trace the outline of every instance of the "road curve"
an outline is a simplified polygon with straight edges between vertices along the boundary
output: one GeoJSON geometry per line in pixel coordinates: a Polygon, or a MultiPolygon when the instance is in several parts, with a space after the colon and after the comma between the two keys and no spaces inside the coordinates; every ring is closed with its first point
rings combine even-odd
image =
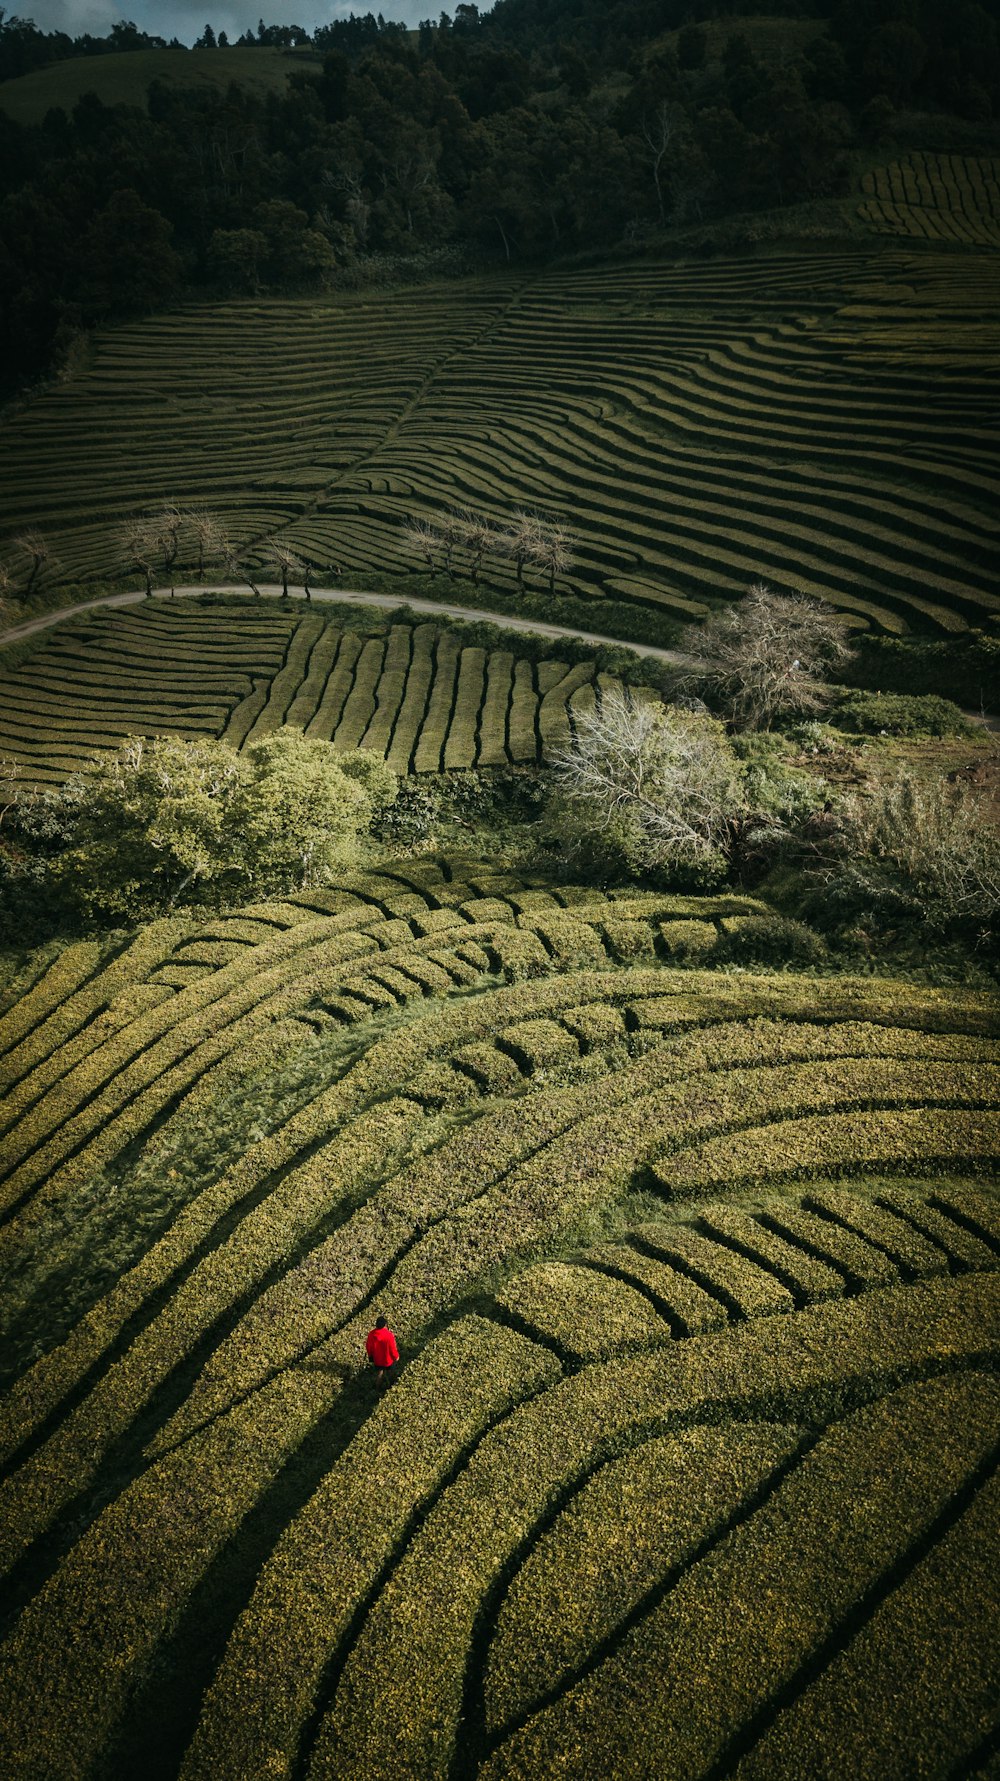
{"type": "MultiPolygon", "coordinates": [[[[423,599],[349,589],[312,589],[312,602],[341,602],[392,610],[404,605],[417,612],[460,619],[468,622],[485,621],[499,628],[557,639],[569,639],[595,646],[625,647],[637,655],[681,665],[688,659],[680,652],[535,620],[499,614],[490,611],[423,599]]],[[[129,591],[84,602],[43,615],[0,633],[0,648],[91,610],[145,602],[147,596],[141,591],[129,591]]],[[[241,586],[200,584],[175,588],[174,595],[187,597],[215,593],[244,595],[250,603],[254,596],[241,586]]],[[[282,598],[281,587],[262,583],[261,594],[270,598],[282,598]]],[[[166,590],[156,590],[153,599],[168,599],[172,597],[166,590]]],[[[304,600],[305,596],[299,591],[290,591],[290,598],[304,600]]]]}

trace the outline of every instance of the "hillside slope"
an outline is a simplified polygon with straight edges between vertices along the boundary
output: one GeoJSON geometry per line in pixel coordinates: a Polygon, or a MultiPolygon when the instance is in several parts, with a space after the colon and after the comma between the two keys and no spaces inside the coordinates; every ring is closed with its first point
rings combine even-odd
{"type": "Polygon", "coordinates": [[[206,923],[179,916],[152,923],[111,953],[85,942],[37,962],[0,1020],[5,1106],[2,1255],[12,1380],[3,1406],[2,1564],[7,1584],[0,1692],[12,1773],[76,1775],[390,1777],[672,1774],[939,1776],[975,1772],[990,1737],[1000,1401],[996,1390],[998,1203],[986,1180],[1000,1150],[1000,1064],[995,1006],[979,995],[896,983],[677,968],[697,940],[705,957],[757,914],[749,900],[606,895],[506,877],[472,861],[438,860],[355,877],[340,890],[253,907],[206,923]],[[358,1362],[376,1311],[398,1330],[404,1367],[384,1399],[358,1362]]]}
{"type": "MultiPolygon", "coordinates": [[[[689,616],[761,579],[823,596],[862,626],[949,634],[998,612],[996,257],[988,251],[873,246],[869,248],[784,250],[713,261],[648,261],[435,286],[378,297],[265,302],[192,309],[121,328],[100,338],[92,365],[12,416],[1,450],[0,526],[42,530],[67,582],[122,572],[121,517],[166,500],[213,508],[254,558],[275,537],[339,576],[408,575],[424,567],[405,542],[406,523],[464,504],[502,521],[520,506],[563,517],[576,542],[559,589],[592,599],[599,629],[601,598],[639,602],[672,618],[689,616]]],[[[515,588],[513,565],[488,559],[479,604],[515,588]]]]}

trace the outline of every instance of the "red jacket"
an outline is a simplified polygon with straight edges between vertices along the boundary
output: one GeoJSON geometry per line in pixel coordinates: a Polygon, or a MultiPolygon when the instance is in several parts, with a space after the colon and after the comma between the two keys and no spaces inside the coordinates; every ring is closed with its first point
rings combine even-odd
{"type": "Polygon", "coordinates": [[[366,1341],[366,1352],[370,1360],[379,1368],[385,1368],[398,1361],[399,1355],[395,1337],[392,1331],[387,1328],[371,1330],[366,1341]]]}

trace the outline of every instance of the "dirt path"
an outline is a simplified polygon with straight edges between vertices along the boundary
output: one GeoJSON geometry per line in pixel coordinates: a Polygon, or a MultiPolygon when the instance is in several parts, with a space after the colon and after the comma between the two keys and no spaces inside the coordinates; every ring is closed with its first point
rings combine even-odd
{"type": "MultiPolygon", "coordinates": [[[[390,611],[403,605],[416,612],[473,621],[484,621],[501,629],[558,639],[569,639],[595,646],[625,647],[637,655],[683,666],[689,658],[677,651],[549,623],[459,605],[359,590],[339,589],[313,589],[311,598],[314,603],[351,603],[390,611]]],[[[0,647],[18,641],[93,609],[142,603],[147,597],[140,591],[131,591],[88,601],[35,618],[0,634],[0,647]]],[[[254,597],[238,585],[211,586],[202,584],[176,588],[176,597],[189,597],[212,593],[244,595],[251,604],[254,597]]],[[[969,710],[964,714],[990,732],[1000,732],[1000,716],[969,710]]],[[[280,586],[268,584],[261,586],[262,596],[281,599],[280,586]]],[[[152,598],[169,600],[171,595],[159,589],[152,598]]],[[[289,597],[305,603],[304,594],[292,590],[289,597]]]]}
{"type": "MultiPolygon", "coordinates": [[[[558,639],[566,638],[596,646],[607,645],[627,648],[637,655],[679,664],[687,659],[680,652],[535,620],[499,614],[485,610],[415,598],[355,590],[313,589],[313,603],[343,602],[389,610],[405,605],[413,611],[471,621],[484,621],[503,629],[558,639]]],[[[140,591],[130,591],[85,602],[40,616],[0,634],[0,647],[23,639],[85,612],[100,608],[143,603],[147,597],[140,591]]],[[[244,594],[251,604],[254,597],[238,586],[204,585],[177,587],[174,594],[187,597],[215,593],[244,594]]],[[[261,593],[268,598],[282,597],[278,585],[261,585],[261,593]]],[[[170,600],[171,595],[158,589],[153,598],[170,600]]],[[[301,592],[292,592],[290,597],[305,602],[301,592]]]]}

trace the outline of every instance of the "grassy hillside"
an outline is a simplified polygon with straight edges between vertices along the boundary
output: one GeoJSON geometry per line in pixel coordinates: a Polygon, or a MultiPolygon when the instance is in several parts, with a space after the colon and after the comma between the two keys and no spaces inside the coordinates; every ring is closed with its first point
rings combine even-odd
{"type": "Polygon", "coordinates": [[[677,968],[697,928],[707,955],[759,913],[751,900],[621,896],[522,882],[470,861],[439,860],[351,879],[341,888],[211,919],[164,918],[106,950],[87,942],[36,959],[0,1020],[5,1109],[2,1245],[10,1382],[4,1408],[1,1565],[7,1576],[0,1690],[11,1773],[62,1775],[397,1777],[671,1774],[974,1774],[989,1731],[1000,1407],[996,1384],[998,1203],[985,1178],[1000,1150],[1000,1065],[995,1004],[978,995],[889,982],[677,968]],[[385,1398],[358,1361],[376,1311],[398,1330],[405,1365],[385,1398]]]}
{"type": "Polygon", "coordinates": [[[534,662],[511,650],[464,646],[454,632],[431,624],[374,624],[362,634],[331,623],[322,609],[259,607],[192,610],[186,600],[178,608],[157,603],[133,612],[97,612],[64,627],[0,682],[0,762],[16,762],[29,784],[59,783],[72,771],[116,749],[126,735],[216,736],[239,748],[288,722],[344,751],[360,747],[380,753],[398,773],[536,762],[569,738],[571,717],[622,683],[590,663],[534,662]]]}
{"type": "MultiPolygon", "coordinates": [[[[165,499],[211,506],[259,556],[268,537],[281,537],[347,583],[421,568],[403,539],[406,523],[465,502],[500,519],[521,505],[565,517],[578,542],[561,590],[600,600],[633,600],[673,618],[694,615],[759,578],[824,596],[862,626],[949,634],[997,613],[996,430],[998,367],[993,253],[876,244],[869,248],[772,250],[735,258],[645,261],[435,286],[382,295],[219,305],[150,319],[101,336],[89,366],[12,415],[3,438],[0,526],[37,526],[51,542],[66,582],[115,573],[121,515],[165,499]]],[[[490,563],[486,581],[497,595],[514,590],[513,568],[490,563]]]]}
{"type": "Polygon", "coordinates": [[[0,109],[21,124],[39,124],[50,109],[58,106],[69,113],[83,93],[95,92],[105,105],[123,104],[145,107],[148,85],[156,79],[169,86],[213,88],[224,93],[233,82],[256,94],[285,91],[291,73],[308,68],[319,70],[320,58],[311,52],[235,46],[220,50],[151,49],[77,58],[53,64],[0,84],[0,109]]]}

